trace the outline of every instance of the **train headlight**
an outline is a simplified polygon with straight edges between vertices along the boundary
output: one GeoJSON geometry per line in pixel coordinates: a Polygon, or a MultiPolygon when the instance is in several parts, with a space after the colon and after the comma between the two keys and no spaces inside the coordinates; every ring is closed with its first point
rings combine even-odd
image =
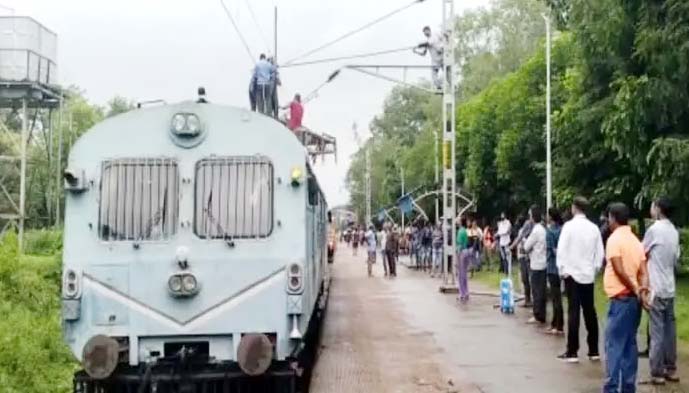
{"type": "Polygon", "coordinates": [[[119,344],[115,339],[102,335],[97,335],[88,340],[82,352],[83,365],[84,369],[88,375],[95,379],[104,379],[110,376],[114,371],[117,366],[119,359],[119,344]]]}
{"type": "Polygon", "coordinates": [[[184,291],[188,293],[192,293],[196,291],[197,287],[197,282],[196,278],[192,275],[188,274],[183,276],[182,281],[182,286],[184,291]]]}
{"type": "Polygon", "coordinates": [[[303,291],[303,270],[302,265],[297,263],[293,263],[288,266],[287,273],[288,277],[287,280],[287,286],[288,292],[295,294],[303,291]]]}
{"type": "Polygon", "coordinates": [[[168,282],[168,288],[171,295],[177,297],[190,297],[198,293],[200,287],[197,278],[193,274],[187,273],[182,273],[180,274],[174,274],[169,277],[168,282]]]}
{"type": "Polygon", "coordinates": [[[202,130],[202,124],[200,118],[196,114],[190,113],[177,113],[172,117],[171,124],[171,130],[173,134],[179,137],[196,137],[200,135],[202,130]]]}
{"type": "Polygon", "coordinates": [[[185,116],[182,114],[177,114],[173,116],[172,121],[172,130],[177,134],[181,134],[184,130],[186,126],[187,121],[185,116]]]}
{"type": "Polygon", "coordinates": [[[168,283],[169,290],[174,294],[181,294],[183,285],[182,282],[182,277],[178,275],[174,275],[169,278],[168,283]]]}
{"type": "Polygon", "coordinates": [[[64,273],[63,280],[63,294],[65,298],[72,299],[79,297],[80,293],[80,279],[78,275],[75,271],[71,269],[67,269],[64,273]]]}
{"type": "Polygon", "coordinates": [[[201,130],[201,124],[200,120],[197,115],[193,114],[189,114],[186,118],[186,125],[187,129],[190,134],[195,135],[199,134],[201,130]]]}

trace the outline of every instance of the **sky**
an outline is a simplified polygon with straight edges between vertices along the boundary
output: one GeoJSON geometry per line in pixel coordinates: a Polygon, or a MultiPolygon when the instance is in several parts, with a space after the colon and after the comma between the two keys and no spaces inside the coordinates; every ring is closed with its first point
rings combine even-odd
{"type": "MultiPolygon", "coordinates": [[[[159,99],[174,102],[195,98],[197,86],[205,86],[210,101],[241,107],[248,107],[247,91],[253,63],[218,0],[0,0],[0,14],[8,15],[12,13],[31,16],[58,34],[58,54],[59,82],[65,86],[76,85],[83,89],[90,101],[102,105],[116,94],[137,101],[159,99]]],[[[278,63],[283,63],[409,3],[409,0],[225,0],[255,59],[262,52],[273,53],[273,9],[278,6],[278,63]]],[[[317,97],[305,105],[304,126],[335,136],[338,142],[338,161],[331,157],[317,163],[314,168],[331,206],[347,203],[349,199],[344,183],[351,156],[358,148],[351,127],[356,122],[361,138],[367,138],[369,122],[382,111],[385,98],[394,85],[390,82],[351,71],[343,71],[334,81],[320,90],[317,97]]],[[[303,60],[314,60],[411,46],[423,41],[422,26],[441,27],[442,0],[426,0],[386,20],[303,60]]],[[[281,69],[282,86],[279,94],[281,103],[285,103],[296,93],[306,95],[324,82],[333,71],[347,64],[428,64],[430,60],[406,51],[372,58],[281,69]]],[[[425,71],[388,71],[386,75],[413,82],[428,76],[425,71]]],[[[456,12],[487,4],[490,0],[455,0],[456,12]]]]}

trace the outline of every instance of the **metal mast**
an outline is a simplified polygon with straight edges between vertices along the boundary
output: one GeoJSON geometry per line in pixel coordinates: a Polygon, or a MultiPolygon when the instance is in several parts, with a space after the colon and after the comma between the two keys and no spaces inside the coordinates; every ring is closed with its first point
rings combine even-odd
{"type": "Polygon", "coordinates": [[[367,228],[371,223],[371,173],[370,150],[370,146],[367,144],[365,147],[366,172],[365,176],[365,180],[366,214],[366,221],[365,221],[367,228]]]}
{"type": "Polygon", "coordinates": [[[443,181],[442,185],[443,201],[443,231],[444,245],[443,268],[443,282],[440,291],[449,291],[454,289],[454,275],[452,271],[456,264],[454,240],[456,231],[456,187],[455,168],[456,162],[455,151],[455,83],[455,63],[453,39],[455,14],[454,5],[454,0],[443,0],[442,12],[443,16],[442,22],[443,36],[445,43],[444,51],[443,68],[444,79],[442,104],[443,108],[442,138],[443,142],[443,181]]]}

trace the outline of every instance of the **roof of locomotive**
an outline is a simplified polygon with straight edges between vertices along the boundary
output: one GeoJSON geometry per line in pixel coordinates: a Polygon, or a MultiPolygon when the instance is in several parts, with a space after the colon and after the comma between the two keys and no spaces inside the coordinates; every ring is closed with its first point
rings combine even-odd
{"type": "Polygon", "coordinates": [[[133,110],[107,119],[97,124],[80,137],[70,153],[70,163],[77,161],[83,164],[93,161],[100,162],[104,159],[142,157],[183,157],[185,153],[207,156],[241,156],[264,155],[272,159],[280,157],[298,158],[303,162],[306,156],[304,148],[295,136],[281,123],[272,118],[240,108],[216,104],[188,101],[175,104],[133,110]],[[172,130],[172,118],[179,113],[196,115],[200,119],[202,131],[197,142],[190,145],[181,143],[172,130]]]}

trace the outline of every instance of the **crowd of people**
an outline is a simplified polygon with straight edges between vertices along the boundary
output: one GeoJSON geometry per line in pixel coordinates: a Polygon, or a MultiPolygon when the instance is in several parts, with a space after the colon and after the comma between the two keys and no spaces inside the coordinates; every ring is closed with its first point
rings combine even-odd
{"type": "MultiPolygon", "coordinates": [[[[674,308],[675,296],[675,276],[680,254],[679,234],[671,221],[672,206],[666,198],[659,198],[653,202],[650,212],[654,221],[640,241],[630,226],[630,209],[622,203],[612,203],[602,215],[598,225],[588,219],[589,202],[583,197],[577,197],[565,212],[550,207],[545,215],[536,204],[530,208],[526,217],[519,217],[514,226],[504,212],[495,225],[480,225],[480,220],[471,214],[459,218],[456,236],[456,273],[459,302],[468,303],[470,294],[468,285],[470,273],[497,259],[497,270],[507,273],[511,268],[514,256],[519,270],[523,295],[522,306],[532,311],[528,323],[540,326],[546,334],[565,337],[565,351],[556,358],[568,363],[579,363],[579,327],[582,314],[587,333],[587,358],[591,361],[600,361],[599,334],[599,321],[595,303],[596,276],[601,271],[603,288],[609,304],[604,334],[606,373],[603,392],[634,392],[636,388],[639,353],[636,338],[643,310],[649,313],[648,325],[650,377],[642,382],[657,385],[680,381],[677,372],[677,344],[674,308]],[[566,333],[562,293],[567,299],[567,327],[566,333]],[[552,302],[549,324],[547,302],[552,302]]],[[[367,246],[367,263],[369,275],[380,251],[386,277],[395,277],[397,260],[401,253],[408,253],[413,267],[436,277],[442,271],[443,243],[442,228],[421,220],[402,230],[388,223],[384,224],[378,233],[372,225],[366,232],[361,227],[351,231],[348,239],[356,256],[358,245],[367,246]]]]}

